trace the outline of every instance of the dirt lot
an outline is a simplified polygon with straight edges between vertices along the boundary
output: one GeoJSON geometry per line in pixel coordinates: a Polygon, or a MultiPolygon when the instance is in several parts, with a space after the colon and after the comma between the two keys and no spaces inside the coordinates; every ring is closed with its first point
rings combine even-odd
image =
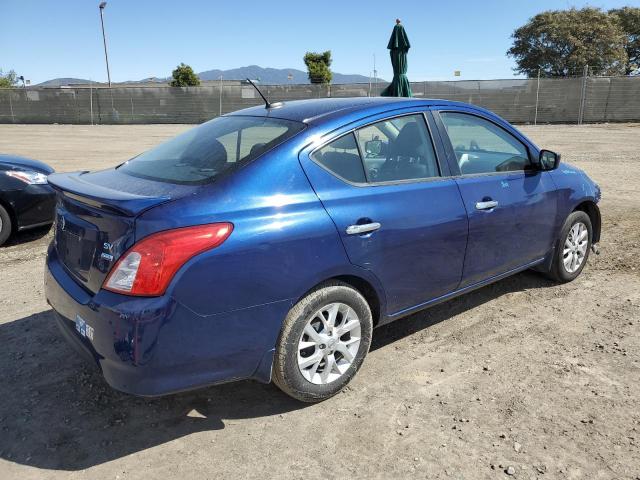
{"type": "MultiPolygon", "coordinates": [[[[584,168],[602,187],[603,232],[600,257],[592,256],[582,276],[572,283],[558,286],[531,272],[523,273],[375,331],[374,344],[362,371],[342,394],[319,405],[300,405],[271,386],[246,381],[153,400],[134,398],[111,390],[59,336],[42,293],[43,262],[50,234],[43,230],[20,235],[0,252],[0,479],[69,478],[211,478],[507,478],[505,469],[513,467],[513,478],[640,478],[640,125],[597,125],[523,127],[524,131],[539,144],[563,153],[563,160],[584,168]]],[[[4,126],[0,126],[0,151],[31,156],[49,162],[59,171],[96,169],[113,165],[186,128],[182,126],[4,126]]]]}

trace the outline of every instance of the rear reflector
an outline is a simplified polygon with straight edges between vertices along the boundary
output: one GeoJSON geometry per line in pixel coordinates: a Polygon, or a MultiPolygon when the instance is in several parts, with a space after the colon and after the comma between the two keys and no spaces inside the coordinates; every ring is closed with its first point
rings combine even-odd
{"type": "Polygon", "coordinates": [[[203,252],[214,248],[222,244],[232,232],[234,226],[230,223],[216,223],[169,230],[150,235],[134,245],[122,256],[113,268],[104,283],[103,288],[118,293],[137,296],[158,296],[163,294],[177,271],[191,258],[203,252]]]}

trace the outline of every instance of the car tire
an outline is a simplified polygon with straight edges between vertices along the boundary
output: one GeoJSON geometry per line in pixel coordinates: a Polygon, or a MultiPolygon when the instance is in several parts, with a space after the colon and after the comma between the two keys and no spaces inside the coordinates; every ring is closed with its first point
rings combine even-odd
{"type": "Polygon", "coordinates": [[[566,219],[560,233],[559,240],[548,276],[552,279],[558,282],[563,283],[569,282],[578,277],[586,265],[591,247],[593,231],[590,218],[584,211],[574,211],[566,219]]]}
{"type": "Polygon", "coordinates": [[[12,225],[11,218],[9,214],[5,208],[0,204],[0,246],[4,244],[11,234],[12,230],[12,225]]]}
{"type": "Polygon", "coordinates": [[[323,284],[311,291],[290,310],[283,324],[276,348],[273,367],[273,382],[285,393],[298,400],[305,402],[317,402],[327,399],[341,391],[349,382],[360,368],[370,347],[373,324],[371,310],[367,302],[361,293],[349,285],[339,281],[332,281],[323,284]]]}

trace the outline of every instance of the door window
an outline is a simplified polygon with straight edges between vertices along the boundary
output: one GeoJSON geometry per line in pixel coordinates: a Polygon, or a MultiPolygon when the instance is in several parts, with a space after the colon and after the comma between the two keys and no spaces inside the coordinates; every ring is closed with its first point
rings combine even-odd
{"type": "Polygon", "coordinates": [[[508,132],[489,121],[474,115],[455,112],[441,112],[440,114],[455,153],[460,170],[463,175],[528,170],[533,168],[525,145],[508,132]]]}
{"type": "Polygon", "coordinates": [[[356,183],[365,183],[366,179],[358,149],[353,133],[350,133],[335,140],[314,152],[312,155],[312,159],[336,175],[345,180],[356,183]]]}
{"type": "Polygon", "coordinates": [[[419,114],[392,118],[370,125],[355,131],[363,158],[365,173],[369,182],[381,182],[422,179],[439,176],[439,172],[433,145],[423,116],[419,114]]]}

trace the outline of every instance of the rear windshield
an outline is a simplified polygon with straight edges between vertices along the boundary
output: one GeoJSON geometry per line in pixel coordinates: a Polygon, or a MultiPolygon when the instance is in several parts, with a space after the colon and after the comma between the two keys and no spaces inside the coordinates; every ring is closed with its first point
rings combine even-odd
{"type": "Polygon", "coordinates": [[[182,184],[202,184],[210,182],[223,172],[243,164],[259,156],[297,133],[305,127],[303,123],[273,118],[232,116],[217,118],[190,130],[124,163],[117,169],[131,175],[158,181],[182,184]]]}

